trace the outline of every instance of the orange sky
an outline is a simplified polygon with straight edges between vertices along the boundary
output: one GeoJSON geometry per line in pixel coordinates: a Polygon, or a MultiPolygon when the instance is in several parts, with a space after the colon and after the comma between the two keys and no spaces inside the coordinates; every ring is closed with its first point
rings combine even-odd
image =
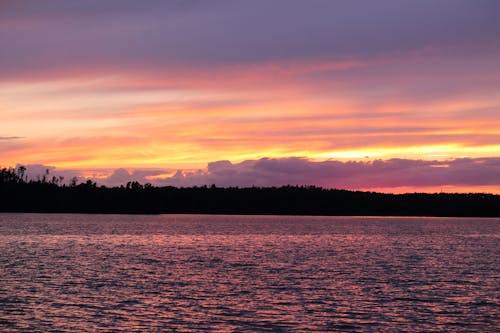
{"type": "MultiPolygon", "coordinates": [[[[0,69],[6,75],[0,76],[0,164],[5,167],[20,164],[49,165],[61,170],[78,170],[86,175],[91,170],[137,169],[206,170],[207,163],[226,159],[234,163],[265,158],[301,157],[313,161],[337,160],[345,162],[400,159],[445,161],[460,158],[495,158],[500,156],[500,40],[496,37],[480,39],[465,35],[458,42],[445,26],[440,34],[450,40],[420,42],[394,50],[388,49],[370,54],[371,50],[335,54],[323,53],[304,55],[290,53],[280,57],[272,56],[247,61],[243,53],[230,61],[168,60],[161,64],[149,64],[146,56],[132,52],[127,56],[128,67],[119,61],[114,64],[110,55],[89,54],[89,61],[67,57],[64,42],[51,37],[63,35],[55,28],[68,22],[49,23],[41,13],[36,24],[47,25],[47,45],[35,42],[38,31],[30,25],[16,25],[15,22],[28,22],[32,13],[21,8],[3,15],[11,15],[10,24],[0,25],[0,34],[13,38],[17,36],[22,47],[12,44],[12,52],[30,50],[41,57],[16,62],[11,56],[0,69]]],[[[487,184],[468,185],[446,184],[431,187],[411,183],[407,188],[427,189],[454,188],[465,190],[484,189],[500,193],[498,181],[487,184]]],[[[90,47],[105,50],[106,46],[90,31],[82,30],[77,33],[90,47]]],[[[206,49],[207,59],[217,50],[206,49]]],[[[195,8],[195,15],[209,15],[195,8]]],[[[126,24],[127,16],[114,22],[126,24]]],[[[469,14],[455,14],[462,20],[469,14]]],[[[75,14],[69,10],[56,15],[75,14]]],[[[255,43],[265,43],[256,36],[255,43]]],[[[82,22],[91,20],[83,15],[82,22]]]]}
{"type": "MultiPolygon", "coordinates": [[[[3,163],[7,165],[38,163],[71,168],[97,167],[110,168],[119,163],[121,167],[202,167],[209,161],[224,159],[235,161],[263,157],[303,156],[313,159],[360,159],[389,158],[436,159],[495,156],[500,150],[500,120],[495,111],[500,103],[500,96],[495,92],[472,91],[462,95],[440,95],[422,100],[411,95],[412,87],[420,88],[422,78],[399,76],[403,86],[392,90],[402,90],[402,96],[374,87],[372,92],[359,88],[356,82],[343,81],[327,95],[315,82],[300,82],[296,75],[309,69],[314,72],[314,65],[297,64],[303,68],[288,70],[285,65],[280,79],[274,77],[276,71],[257,70],[250,74],[244,69],[238,74],[234,68],[218,68],[219,76],[228,75],[227,81],[212,83],[208,74],[172,89],[169,81],[151,83],[130,73],[124,76],[72,77],[38,81],[7,81],[0,84],[0,116],[2,136],[19,138],[3,141],[3,163]],[[232,83],[232,76],[239,82],[232,83]]],[[[389,85],[398,78],[377,79],[389,85]]],[[[425,80],[433,80],[432,72],[425,80]]]]}

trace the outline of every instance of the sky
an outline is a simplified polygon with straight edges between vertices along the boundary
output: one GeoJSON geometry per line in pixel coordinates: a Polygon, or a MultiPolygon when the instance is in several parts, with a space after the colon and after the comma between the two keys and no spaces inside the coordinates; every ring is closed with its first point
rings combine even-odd
{"type": "Polygon", "coordinates": [[[390,192],[500,192],[500,2],[495,0],[384,0],[376,1],[348,0],[215,0],[211,1],[65,0],[0,0],[0,167],[26,166],[33,177],[47,169],[68,179],[74,176],[112,186],[132,180],[160,185],[277,186],[289,184],[390,192]]]}

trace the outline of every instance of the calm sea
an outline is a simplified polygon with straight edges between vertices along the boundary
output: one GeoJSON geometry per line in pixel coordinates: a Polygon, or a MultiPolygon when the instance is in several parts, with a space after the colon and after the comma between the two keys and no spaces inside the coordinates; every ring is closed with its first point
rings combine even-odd
{"type": "Polygon", "coordinates": [[[167,215],[151,216],[100,215],[0,214],[0,332],[364,332],[498,332],[500,323],[499,291],[500,287],[500,219],[450,218],[324,217],[167,215]]]}

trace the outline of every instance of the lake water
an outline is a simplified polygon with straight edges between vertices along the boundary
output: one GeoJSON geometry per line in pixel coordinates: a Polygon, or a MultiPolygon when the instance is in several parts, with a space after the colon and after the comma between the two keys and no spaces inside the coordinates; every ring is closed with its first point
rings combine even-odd
{"type": "Polygon", "coordinates": [[[45,214],[0,214],[0,332],[11,332],[491,332],[498,331],[500,323],[499,291],[500,279],[500,219],[452,218],[321,217],[164,215],[154,216],[45,214]]]}

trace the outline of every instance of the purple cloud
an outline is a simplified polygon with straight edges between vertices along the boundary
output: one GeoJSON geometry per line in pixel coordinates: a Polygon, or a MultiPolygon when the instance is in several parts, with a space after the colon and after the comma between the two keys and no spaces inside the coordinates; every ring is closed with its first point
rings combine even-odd
{"type": "Polygon", "coordinates": [[[68,169],[58,169],[53,166],[49,166],[41,164],[30,164],[24,165],[19,164],[14,167],[18,170],[22,165],[26,168],[25,175],[28,180],[37,180],[42,179],[45,175],[47,178],[47,180],[51,180],[53,176],[57,178],[63,177],[62,184],[69,184],[72,178],[76,177],[79,183],[86,180],[81,171],[68,169]]]}
{"type": "Polygon", "coordinates": [[[100,184],[108,186],[118,186],[123,185],[130,181],[136,181],[142,184],[148,183],[152,183],[152,180],[147,177],[149,177],[164,174],[169,171],[165,170],[135,170],[130,172],[122,168],[114,170],[110,176],[102,178],[94,178],[94,180],[100,184]]]}
{"type": "Polygon", "coordinates": [[[314,185],[333,188],[345,188],[354,189],[375,187],[430,186],[479,186],[488,185],[493,186],[500,185],[500,158],[468,158],[443,161],[434,161],[399,159],[379,160],[368,162],[344,162],[331,160],[320,162],[311,161],[304,158],[290,157],[292,158],[249,160],[234,164],[228,161],[210,162],[206,171],[190,172],[178,171],[175,176],[156,180],[158,185],[189,186],[215,184],[222,187],[235,186],[245,187],[250,186],[314,185]]]}
{"type": "Polygon", "coordinates": [[[0,7],[0,38],[3,44],[0,53],[0,73],[14,75],[23,72],[54,70],[65,68],[103,67],[117,69],[128,67],[167,68],[180,65],[222,65],[311,58],[320,59],[372,58],[405,51],[436,46],[441,47],[481,42],[491,45],[499,40],[500,26],[497,14],[500,8],[498,1],[432,0],[408,1],[388,0],[371,3],[364,1],[333,1],[325,0],[303,1],[294,0],[272,1],[149,1],[145,3],[137,1],[72,1],[56,0],[40,2],[34,0],[19,2],[1,2],[0,7]]]}
{"type": "Polygon", "coordinates": [[[25,165],[17,164],[15,168],[18,169],[22,166],[26,167],[25,176],[30,180],[35,180],[42,179],[45,175],[49,181],[54,175],[56,178],[63,177],[62,184],[69,184],[72,178],[77,177],[77,183],[84,182],[89,179],[96,182],[100,185],[115,186],[125,185],[128,181],[136,181],[142,184],[154,182],[149,177],[165,174],[170,172],[170,170],[149,169],[128,171],[122,168],[118,168],[110,173],[106,170],[86,170],[86,171],[70,169],[62,169],[51,166],[40,164],[29,164],[25,165]],[[102,176],[108,172],[109,176],[102,176]]]}
{"type": "MultiPolygon", "coordinates": [[[[183,187],[209,185],[214,184],[220,187],[282,186],[287,185],[313,185],[331,188],[341,188],[346,189],[441,186],[500,186],[500,158],[463,158],[444,161],[413,160],[405,159],[376,160],[367,162],[341,161],[330,160],[317,162],[297,157],[288,158],[265,158],[257,160],[248,160],[237,163],[225,161],[208,162],[207,169],[194,171],[179,170],[171,177],[160,177],[171,170],[135,170],[130,172],[122,168],[114,170],[108,177],[91,177],[98,185],[115,186],[123,185],[130,181],[137,181],[143,184],[148,183],[158,186],[172,186],[183,187]]],[[[79,182],[84,182],[87,178],[80,171],[59,169],[43,165],[27,165],[26,173],[30,179],[41,178],[48,169],[50,176],[63,176],[67,185],[72,177],[77,177],[79,182]]]]}

